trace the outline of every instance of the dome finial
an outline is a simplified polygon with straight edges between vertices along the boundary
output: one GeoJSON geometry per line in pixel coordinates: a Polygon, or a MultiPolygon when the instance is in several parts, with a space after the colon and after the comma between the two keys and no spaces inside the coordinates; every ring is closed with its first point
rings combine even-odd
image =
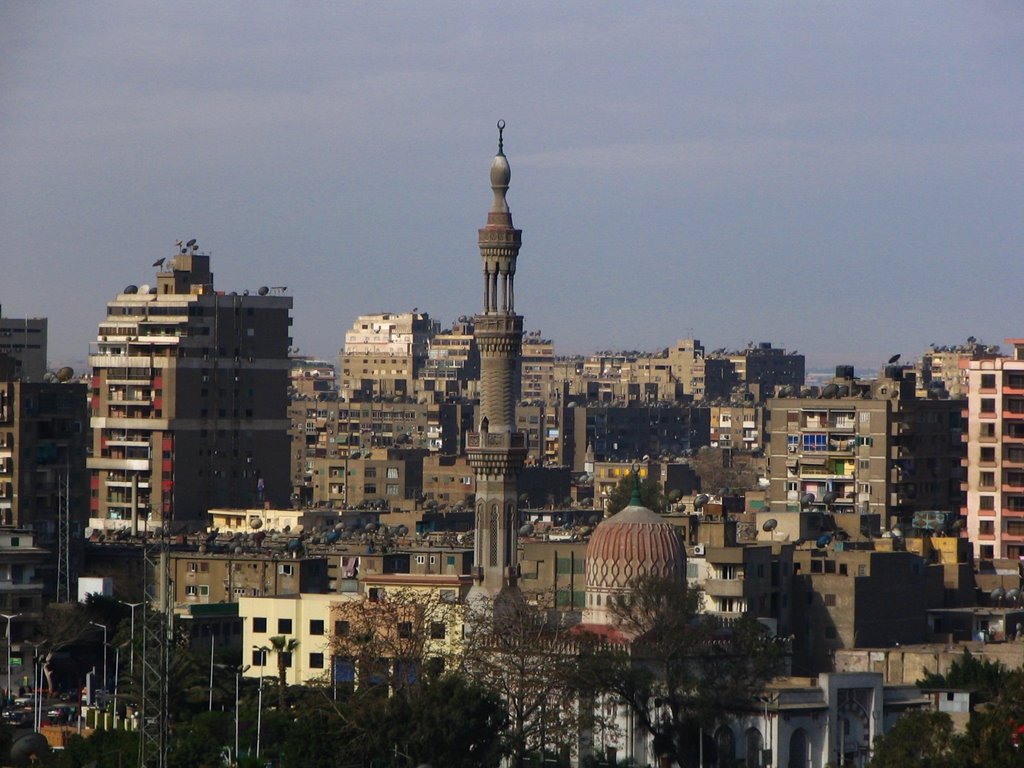
{"type": "Polygon", "coordinates": [[[498,153],[496,153],[500,156],[504,156],[503,147],[503,131],[505,127],[505,120],[499,119],[497,123],[497,127],[499,132],[498,153]]]}
{"type": "Polygon", "coordinates": [[[629,506],[634,506],[639,507],[643,506],[641,497],[640,464],[635,462],[632,467],[633,471],[633,487],[631,497],[629,502],[629,506]]]}

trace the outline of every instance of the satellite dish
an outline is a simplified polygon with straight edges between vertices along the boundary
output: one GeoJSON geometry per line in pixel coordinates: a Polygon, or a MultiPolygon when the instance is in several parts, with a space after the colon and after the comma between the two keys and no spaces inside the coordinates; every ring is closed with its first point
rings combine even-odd
{"type": "Polygon", "coordinates": [[[36,757],[49,753],[50,749],[47,739],[40,733],[33,732],[21,736],[15,740],[10,750],[10,759],[13,764],[26,764],[36,757]]]}
{"type": "Polygon", "coordinates": [[[268,295],[269,291],[269,287],[265,286],[261,286],[258,290],[258,294],[261,296],[265,296],[268,295]]]}
{"type": "Polygon", "coordinates": [[[254,516],[249,519],[249,525],[252,529],[257,530],[263,526],[263,522],[261,518],[254,516]]]}
{"type": "Polygon", "coordinates": [[[150,290],[150,286],[147,284],[142,284],[138,289],[139,293],[144,295],[149,294],[150,290]]]}
{"type": "Polygon", "coordinates": [[[56,373],[57,380],[63,383],[69,381],[74,375],[74,370],[68,366],[64,366],[59,369],[56,373]]]}
{"type": "Polygon", "coordinates": [[[186,243],[186,247],[190,248],[196,245],[197,239],[193,238],[186,243]]]}
{"type": "Polygon", "coordinates": [[[1006,592],[1003,587],[997,587],[992,589],[990,593],[990,597],[997,602],[1001,600],[1006,596],[1006,592]]]}
{"type": "Polygon", "coordinates": [[[707,494],[701,493],[696,496],[694,500],[694,509],[699,510],[703,508],[709,502],[710,498],[707,494]]]}
{"type": "Polygon", "coordinates": [[[809,492],[804,494],[801,498],[801,506],[805,508],[810,506],[816,502],[816,498],[815,494],[809,492]]]}
{"type": "Polygon", "coordinates": [[[820,548],[827,546],[832,540],[832,534],[824,534],[816,539],[816,545],[820,548]]]}
{"type": "Polygon", "coordinates": [[[532,535],[534,531],[534,527],[530,522],[520,527],[519,531],[519,535],[523,536],[527,536],[532,535]]]}
{"type": "Polygon", "coordinates": [[[898,538],[902,537],[903,535],[902,529],[898,527],[896,527],[892,529],[892,536],[898,538]]]}
{"type": "Polygon", "coordinates": [[[898,362],[901,356],[901,354],[897,353],[888,359],[887,364],[894,364],[898,362]]]}
{"type": "Polygon", "coordinates": [[[757,481],[758,487],[762,489],[766,489],[770,487],[770,480],[766,477],[760,477],[757,481]]]}
{"type": "Polygon", "coordinates": [[[134,294],[138,293],[138,286],[134,285],[127,285],[122,293],[127,294],[134,294]]]}
{"type": "Polygon", "coordinates": [[[778,525],[778,520],[772,518],[765,521],[762,525],[762,530],[766,532],[771,532],[775,530],[778,525]]]}
{"type": "Polygon", "coordinates": [[[1008,602],[1014,603],[1020,598],[1021,594],[1021,590],[1018,588],[1012,588],[1006,592],[1005,597],[1008,602]]]}
{"type": "Polygon", "coordinates": [[[835,502],[838,496],[836,492],[830,491],[823,496],[822,500],[824,504],[829,505],[835,502]]]}

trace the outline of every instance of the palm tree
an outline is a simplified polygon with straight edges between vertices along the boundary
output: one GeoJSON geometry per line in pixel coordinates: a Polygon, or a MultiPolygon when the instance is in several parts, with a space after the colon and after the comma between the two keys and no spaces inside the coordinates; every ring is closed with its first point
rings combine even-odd
{"type": "Polygon", "coordinates": [[[286,664],[289,657],[299,646],[299,641],[295,638],[287,638],[282,635],[269,637],[269,640],[272,648],[275,652],[277,656],[277,662],[279,681],[279,711],[283,711],[285,704],[286,674],[286,664]]]}

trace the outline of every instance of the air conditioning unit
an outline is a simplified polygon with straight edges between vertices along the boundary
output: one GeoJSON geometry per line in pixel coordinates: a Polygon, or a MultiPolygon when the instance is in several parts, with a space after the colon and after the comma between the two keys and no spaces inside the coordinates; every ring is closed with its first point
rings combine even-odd
{"type": "Polygon", "coordinates": [[[696,544],[693,548],[693,555],[703,557],[705,554],[705,544],[696,544]]]}

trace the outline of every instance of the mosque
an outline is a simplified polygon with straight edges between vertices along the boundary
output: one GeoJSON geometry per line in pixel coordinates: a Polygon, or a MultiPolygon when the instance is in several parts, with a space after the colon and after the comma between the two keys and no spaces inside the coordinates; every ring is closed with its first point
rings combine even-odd
{"type": "MultiPolygon", "coordinates": [[[[503,122],[498,122],[499,146],[489,171],[493,201],[478,239],[483,265],[483,311],[473,319],[481,358],[480,406],[474,431],[467,436],[467,454],[477,479],[474,588],[469,595],[493,598],[516,588],[517,480],[527,454],[526,435],[516,429],[514,411],[522,349],[523,318],[515,312],[514,280],[523,231],[514,228],[507,198],[512,169],[504,152],[503,122]]],[[[831,673],[813,678],[780,677],[766,686],[762,696],[700,739],[701,766],[770,766],[782,768],[823,768],[827,765],[867,765],[874,739],[887,731],[903,712],[928,703],[914,686],[884,686],[881,673],[831,673]]],[[[586,592],[580,627],[629,646],[632,639],[617,626],[612,608],[617,597],[627,594],[636,579],[651,575],[686,585],[686,550],[678,528],[641,504],[638,488],[626,508],[598,524],[586,548],[586,592]]],[[[606,701],[617,727],[609,731],[615,735],[581,734],[574,759],[579,765],[589,758],[656,766],[652,738],[626,706],[606,701]]],[[[657,717],[657,701],[651,701],[652,717],[657,717]]]]}

